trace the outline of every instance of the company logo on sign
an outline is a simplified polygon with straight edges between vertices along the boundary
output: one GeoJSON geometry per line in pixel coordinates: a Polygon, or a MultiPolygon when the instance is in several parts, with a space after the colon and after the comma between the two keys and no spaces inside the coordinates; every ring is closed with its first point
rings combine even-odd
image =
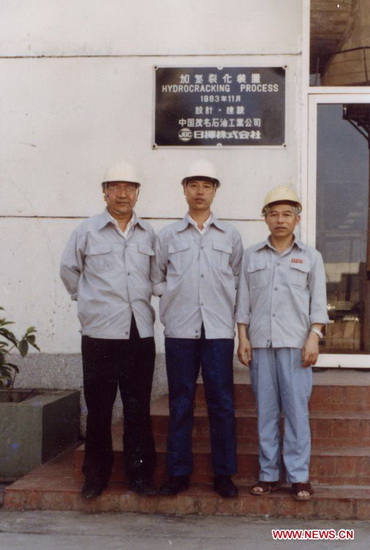
{"type": "Polygon", "coordinates": [[[187,142],[191,140],[193,136],[193,131],[188,128],[184,127],[186,128],[181,128],[178,134],[179,139],[184,142],[187,142]]]}

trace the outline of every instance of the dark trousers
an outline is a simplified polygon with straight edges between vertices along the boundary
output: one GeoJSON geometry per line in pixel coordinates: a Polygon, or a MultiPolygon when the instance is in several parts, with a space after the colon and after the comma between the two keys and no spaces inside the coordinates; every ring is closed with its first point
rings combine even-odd
{"type": "Polygon", "coordinates": [[[130,338],[126,340],[112,340],[91,338],[87,336],[82,336],[82,349],[84,392],[88,412],[87,417],[85,452],[83,470],[84,475],[108,481],[112,469],[113,457],[111,427],[113,405],[119,388],[123,405],[124,421],[123,448],[124,467],[128,480],[140,478],[151,479],[155,468],[155,449],[150,420],[150,401],[155,359],[155,349],[154,338],[140,338],[133,318],[131,326],[130,338]]]}
{"type": "Polygon", "coordinates": [[[212,452],[212,463],[214,475],[233,475],[236,471],[236,444],[234,402],[233,393],[233,359],[234,339],[218,339],[208,340],[203,337],[199,339],[188,339],[166,338],[165,342],[166,356],[166,364],[169,389],[169,403],[170,413],[167,456],[169,476],[188,475],[192,472],[192,456],[191,443],[193,420],[193,405],[197,378],[201,366],[208,411],[212,452]]]}

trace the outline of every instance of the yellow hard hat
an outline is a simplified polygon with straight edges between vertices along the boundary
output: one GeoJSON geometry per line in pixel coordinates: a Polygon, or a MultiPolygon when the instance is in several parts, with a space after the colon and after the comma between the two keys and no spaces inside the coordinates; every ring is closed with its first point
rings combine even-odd
{"type": "Polygon", "coordinates": [[[205,178],[212,181],[214,185],[218,188],[220,186],[220,182],[217,176],[216,170],[213,164],[207,160],[202,159],[194,162],[190,165],[187,171],[188,175],[182,179],[182,185],[186,184],[189,179],[201,178],[205,178]]]}
{"type": "Polygon", "coordinates": [[[135,184],[137,186],[141,185],[138,180],[138,176],[135,169],[129,162],[125,161],[119,161],[109,166],[104,174],[104,178],[102,184],[112,182],[126,182],[135,184]]]}
{"type": "Polygon", "coordinates": [[[277,186],[268,192],[264,200],[262,211],[262,215],[265,215],[267,207],[275,203],[281,202],[292,203],[298,208],[298,213],[302,212],[302,206],[300,201],[295,191],[291,188],[287,186],[277,186]]]}

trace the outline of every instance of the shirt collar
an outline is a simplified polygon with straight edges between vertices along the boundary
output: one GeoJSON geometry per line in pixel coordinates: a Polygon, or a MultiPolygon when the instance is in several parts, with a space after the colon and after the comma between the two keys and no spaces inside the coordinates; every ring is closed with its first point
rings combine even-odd
{"type": "MultiPolygon", "coordinates": [[[[114,218],[111,216],[106,208],[101,214],[99,217],[98,222],[98,230],[102,229],[108,224],[113,222],[114,218]]],[[[135,212],[133,212],[133,214],[132,218],[129,223],[132,223],[132,226],[137,225],[138,225],[143,229],[145,229],[144,225],[141,219],[137,217],[135,212]]]]}
{"type": "MultiPolygon", "coordinates": [[[[210,218],[206,221],[207,225],[208,226],[213,225],[219,229],[220,230],[224,232],[225,230],[224,224],[214,216],[214,215],[211,211],[211,215],[210,218]]],[[[191,219],[189,213],[187,213],[183,219],[179,222],[179,225],[178,232],[184,231],[189,225],[190,224],[192,225],[191,219]]]]}
{"type": "Polygon", "coordinates": [[[106,208],[99,216],[97,222],[97,226],[98,230],[101,230],[102,229],[111,222],[110,216],[106,208]]]}
{"type": "Polygon", "coordinates": [[[209,226],[211,222],[212,218],[212,215],[210,215],[208,219],[203,223],[203,227],[201,230],[198,226],[195,220],[191,217],[189,213],[187,214],[189,221],[189,223],[195,227],[200,233],[204,233],[209,226]]]}
{"type": "MultiPolygon", "coordinates": [[[[267,239],[258,244],[256,248],[257,251],[261,250],[267,247],[273,249],[273,248],[270,241],[270,237],[267,237],[267,239]]],[[[302,250],[304,246],[303,243],[294,236],[294,239],[292,245],[292,249],[296,246],[302,250]]]]}

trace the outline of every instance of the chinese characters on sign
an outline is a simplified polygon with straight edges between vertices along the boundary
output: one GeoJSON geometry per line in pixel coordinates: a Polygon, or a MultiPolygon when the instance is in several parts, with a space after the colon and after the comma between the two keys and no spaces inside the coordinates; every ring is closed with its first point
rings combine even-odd
{"type": "Polygon", "coordinates": [[[154,147],[165,146],[254,146],[258,145],[271,146],[283,146],[285,142],[285,69],[281,67],[275,68],[213,67],[179,68],[157,67],[155,71],[156,78],[155,125],[154,147]]]}

